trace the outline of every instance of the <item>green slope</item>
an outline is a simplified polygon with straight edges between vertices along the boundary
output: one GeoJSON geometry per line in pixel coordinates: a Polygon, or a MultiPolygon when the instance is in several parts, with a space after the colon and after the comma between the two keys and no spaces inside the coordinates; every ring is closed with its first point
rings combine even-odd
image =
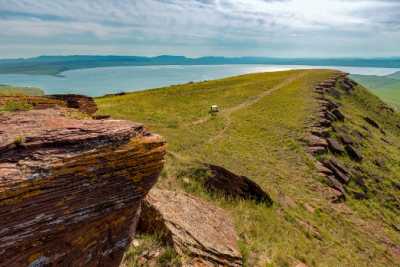
{"type": "Polygon", "coordinates": [[[17,96],[22,95],[35,96],[39,96],[44,95],[44,93],[41,89],[37,88],[29,87],[22,87],[7,85],[1,85],[0,83],[0,96],[4,95],[5,96],[17,96]]]}
{"type": "Polygon", "coordinates": [[[359,75],[352,75],[351,77],[356,81],[371,90],[375,94],[386,102],[399,109],[400,107],[400,73],[397,73],[387,76],[359,75]]]}
{"type": "MultiPolygon", "coordinates": [[[[367,170],[382,179],[379,183],[371,178],[366,181],[371,194],[368,199],[356,200],[350,192],[346,203],[334,204],[326,197],[326,182],[318,173],[303,141],[317,111],[317,102],[313,96],[313,86],[331,76],[333,72],[326,70],[305,70],[245,75],[221,80],[175,86],[117,96],[103,97],[96,100],[101,114],[107,114],[119,118],[142,122],[153,131],[163,135],[168,143],[168,155],[165,169],[157,186],[174,190],[183,190],[201,197],[227,210],[233,218],[240,238],[240,246],[247,266],[294,266],[301,261],[310,266],[399,266],[400,233],[398,228],[400,221],[398,190],[395,186],[400,182],[400,151],[398,145],[388,145],[381,140],[383,134],[374,131],[371,138],[362,150],[365,160],[359,167],[367,170]],[[206,192],[196,180],[195,170],[198,162],[205,162],[223,166],[234,172],[251,178],[270,194],[276,204],[270,207],[250,201],[231,200],[206,192]],[[370,163],[382,154],[388,163],[385,170],[375,170],[370,163]],[[220,105],[221,113],[214,117],[208,115],[208,108],[214,104],[220,105]]],[[[343,100],[343,107],[350,118],[348,127],[360,127],[366,123],[362,119],[363,114],[368,114],[385,126],[386,136],[393,144],[400,144],[400,130],[396,125],[400,120],[398,114],[380,115],[381,101],[359,86],[354,96],[346,96],[343,100]]],[[[358,190],[352,182],[349,189],[358,190]]]]}
{"type": "Polygon", "coordinates": [[[397,73],[394,73],[390,75],[387,76],[388,78],[400,80],[400,72],[395,72],[397,73]]]}

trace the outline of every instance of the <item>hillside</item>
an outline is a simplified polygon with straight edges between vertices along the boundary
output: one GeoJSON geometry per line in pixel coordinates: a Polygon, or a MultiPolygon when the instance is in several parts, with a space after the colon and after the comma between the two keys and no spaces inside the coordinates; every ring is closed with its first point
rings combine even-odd
{"type": "Polygon", "coordinates": [[[0,59],[0,74],[23,74],[46,75],[60,75],[62,72],[70,70],[103,67],[126,66],[170,65],[213,65],[236,64],[262,64],[285,65],[300,65],[323,66],[342,66],[365,67],[375,67],[400,68],[400,58],[373,58],[369,59],[355,58],[282,58],[260,57],[211,57],[213,56],[194,58],[190,58],[183,56],[175,56],[165,55],[153,57],[133,56],[126,56],[74,55],[72,56],[41,56],[32,58],[12,59],[0,59]]]}
{"type": "Polygon", "coordinates": [[[390,78],[400,80],[400,72],[396,72],[390,75],[387,76],[390,78]]]}
{"type": "Polygon", "coordinates": [[[39,96],[44,95],[44,93],[41,89],[37,88],[29,87],[22,87],[7,85],[1,85],[0,83],[0,97],[1,95],[14,96],[24,95],[31,96],[39,96]]]}
{"type": "Polygon", "coordinates": [[[400,73],[398,72],[393,74],[385,76],[363,75],[350,75],[353,79],[369,89],[375,94],[386,102],[397,108],[400,108],[400,73]]]}
{"type": "MultiPolygon", "coordinates": [[[[181,85],[116,96],[101,97],[96,100],[101,114],[145,123],[149,128],[165,137],[168,145],[166,166],[157,185],[158,188],[187,192],[223,208],[232,218],[240,240],[239,244],[246,266],[295,266],[301,263],[312,266],[400,266],[400,146],[400,116],[361,86],[346,91],[339,81],[328,95],[321,99],[314,89],[318,84],[340,73],[327,70],[305,70],[245,75],[226,79],[181,85]],[[210,176],[209,170],[205,169],[203,163],[223,167],[235,174],[248,177],[269,194],[274,204],[262,203],[258,201],[226,197],[215,191],[206,190],[202,181],[210,176]],[[324,138],[330,137],[330,151],[325,150],[314,156],[310,154],[307,144],[313,125],[326,122],[317,116],[330,116],[329,125],[318,133],[324,138]],[[322,174],[332,172],[321,167],[318,161],[340,162],[340,172],[335,166],[336,174],[348,178],[342,185],[330,175],[322,174]],[[332,115],[325,108],[323,113],[321,104],[338,107],[345,120],[336,113],[332,115]],[[219,105],[220,111],[215,117],[208,114],[210,105],[219,105]]],[[[126,266],[140,266],[141,256],[151,248],[160,244],[159,237],[143,235],[139,245],[134,245],[126,255],[126,266]]],[[[163,262],[176,262],[176,255],[170,253],[162,258],[163,262]]],[[[320,139],[321,146],[327,145],[325,139],[320,139]]]]}

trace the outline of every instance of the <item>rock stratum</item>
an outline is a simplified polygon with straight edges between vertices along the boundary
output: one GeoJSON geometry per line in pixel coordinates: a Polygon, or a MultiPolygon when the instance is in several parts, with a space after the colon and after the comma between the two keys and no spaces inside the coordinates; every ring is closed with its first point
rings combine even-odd
{"type": "Polygon", "coordinates": [[[173,246],[177,254],[182,257],[182,266],[193,267],[206,267],[223,266],[236,267],[243,266],[243,260],[237,244],[238,238],[233,223],[228,214],[224,210],[202,200],[189,194],[157,189],[152,189],[143,203],[141,218],[139,224],[139,231],[147,233],[156,233],[163,235],[167,242],[173,246]]]}
{"type": "Polygon", "coordinates": [[[71,118],[67,108],[59,107],[55,109],[44,109],[0,114],[0,266],[119,266],[125,247],[130,243],[130,235],[134,230],[131,224],[137,219],[140,202],[155,183],[164,165],[165,143],[161,137],[148,133],[142,125],[120,120],[86,120],[71,118]]]}

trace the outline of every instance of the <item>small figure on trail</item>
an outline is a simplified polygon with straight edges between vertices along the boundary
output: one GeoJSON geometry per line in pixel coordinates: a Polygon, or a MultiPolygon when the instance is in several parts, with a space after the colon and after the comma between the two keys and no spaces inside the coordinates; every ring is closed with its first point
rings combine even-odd
{"type": "Polygon", "coordinates": [[[214,116],[219,112],[219,107],[216,105],[212,105],[210,108],[210,109],[209,113],[214,116]]]}

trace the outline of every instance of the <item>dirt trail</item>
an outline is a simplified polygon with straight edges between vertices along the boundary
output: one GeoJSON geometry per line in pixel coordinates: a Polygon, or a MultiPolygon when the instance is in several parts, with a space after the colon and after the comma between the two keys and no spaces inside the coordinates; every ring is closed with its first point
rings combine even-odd
{"type": "MultiPolygon", "coordinates": [[[[281,83],[275,86],[270,89],[265,91],[258,95],[250,98],[243,102],[237,105],[230,108],[225,109],[217,114],[219,116],[226,120],[226,124],[224,128],[220,131],[216,135],[209,139],[207,143],[211,143],[221,138],[232,123],[230,116],[233,113],[239,111],[255,104],[263,98],[270,95],[276,91],[287,86],[298,79],[299,79],[306,75],[306,71],[299,74],[291,77],[285,80],[281,83]]],[[[211,119],[211,116],[206,116],[192,123],[192,125],[196,125],[204,123],[211,119]]]]}
{"type": "MultiPolygon", "coordinates": [[[[260,94],[250,98],[243,102],[235,106],[225,109],[218,113],[218,116],[229,120],[230,115],[235,112],[248,107],[252,105],[257,103],[260,100],[266,96],[270,95],[274,92],[290,84],[296,80],[306,75],[306,71],[301,73],[295,76],[293,76],[285,80],[281,83],[275,86],[270,89],[265,91],[260,94]]],[[[196,125],[204,123],[211,119],[211,116],[206,116],[198,120],[191,123],[191,125],[196,125]]]]}

